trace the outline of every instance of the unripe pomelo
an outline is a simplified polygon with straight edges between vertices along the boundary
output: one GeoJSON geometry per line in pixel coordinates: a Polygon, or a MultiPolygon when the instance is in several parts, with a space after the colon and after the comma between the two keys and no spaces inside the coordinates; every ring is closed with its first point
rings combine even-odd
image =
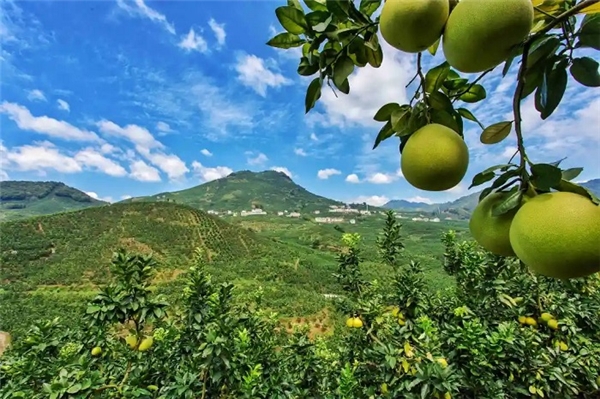
{"type": "Polygon", "coordinates": [[[424,126],[416,131],[408,138],[401,155],[401,170],[407,182],[419,189],[431,191],[444,191],[457,185],[463,178],[467,170],[469,162],[469,153],[468,148],[463,139],[453,130],[441,124],[432,123],[424,126]]]}
{"type": "Polygon", "coordinates": [[[532,29],[534,12],[531,0],[461,0],[452,11],[445,26],[442,44],[444,54],[448,63],[454,68],[462,72],[468,73],[481,72],[498,65],[508,58],[512,47],[523,41],[532,29]]]}
{"type": "Polygon", "coordinates": [[[98,356],[102,354],[102,348],[98,346],[95,346],[91,351],[92,356],[98,356]]]}
{"type": "Polygon", "coordinates": [[[432,45],[441,37],[445,23],[448,18],[450,5],[448,0],[387,0],[382,9],[379,23],[381,34],[385,41],[393,47],[404,52],[415,53],[425,50],[432,45]]]}
{"type": "Polygon", "coordinates": [[[128,335],[125,339],[126,342],[131,349],[135,349],[135,348],[137,344],[137,336],[132,334],[130,335],[128,335]]]}
{"type": "Polygon", "coordinates": [[[543,322],[547,323],[554,318],[552,316],[550,313],[545,312],[543,313],[542,313],[540,318],[543,322]]]}
{"type": "Polygon", "coordinates": [[[150,349],[153,345],[153,338],[152,336],[148,336],[142,340],[138,348],[138,351],[143,352],[144,352],[150,349]]]}
{"type": "Polygon", "coordinates": [[[496,192],[488,195],[476,206],[470,218],[469,225],[470,232],[475,240],[485,249],[495,254],[503,256],[514,256],[515,254],[511,246],[509,236],[510,226],[518,208],[514,208],[506,213],[496,216],[492,216],[492,210],[495,205],[505,200],[510,194],[507,192],[496,192]]]}
{"type": "Polygon", "coordinates": [[[584,196],[568,192],[552,192],[535,196],[522,205],[513,219],[509,234],[512,247],[519,259],[532,270],[542,275],[564,279],[583,277],[600,271],[600,207],[584,196]]]}
{"type": "Polygon", "coordinates": [[[353,327],[356,328],[361,328],[363,327],[363,323],[361,319],[357,317],[356,316],[353,320],[353,327]]]}

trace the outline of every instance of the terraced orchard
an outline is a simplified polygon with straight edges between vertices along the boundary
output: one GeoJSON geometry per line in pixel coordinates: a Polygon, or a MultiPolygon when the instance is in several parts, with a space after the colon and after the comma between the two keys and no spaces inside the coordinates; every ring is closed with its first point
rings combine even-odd
{"type": "Polygon", "coordinates": [[[281,310],[288,310],[291,315],[316,312],[324,305],[322,294],[334,289],[335,283],[331,273],[335,266],[333,256],[319,253],[309,248],[293,247],[261,237],[246,229],[235,226],[195,209],[178,204],[163,202],[138,202],[117,204],[72,212],[3,223],[0,247],[0,280],[4,283],[0,295],[0,300],[7,305],[0,308],[0,330],[14,332],[30,320],[47,316],[69,314],[77,310],[98,291],[98,285],[106,283],[111,276],[107,260],[120,247],[153,257],[160,264],[152,286],[169,296],[178,292],[181,283],[178,277],[184,266],[189,264],[195,247],[201,248],[207,256],[207,267],[217,280],[231,280],[244,292],[253,292],[260,286],[264,288],[267,303],[281,310]]]}

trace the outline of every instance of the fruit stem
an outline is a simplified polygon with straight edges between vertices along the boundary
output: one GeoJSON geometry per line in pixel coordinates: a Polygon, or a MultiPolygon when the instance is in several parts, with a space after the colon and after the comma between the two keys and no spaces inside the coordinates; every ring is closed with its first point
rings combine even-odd
{"type": "Polygon", "coordinates": [[[463,90],[453,95],[452,103],[453,103],[458,100],[460,96],[466,93],[476,84],[484,77],[489,73],[493,71],[494,68],[492,68],[487,70],[482,73],[472,82],[463,90]]]}
{"type": "MultiPolygon", "coordinates": [[[[425,88],[425,77],[422,71],[421,58],[422,60],[422,52],[419,52],[417,56],[417,72],[419,76],[421,81],[421,85],[420,86],[422,90],[423,97],[423,101],[429,110],[429,101],[425,88]]],[[[429,112],[426,112],[425,114],[427,121],[427,123],[430,123],[430,119],[429,112]]]]}

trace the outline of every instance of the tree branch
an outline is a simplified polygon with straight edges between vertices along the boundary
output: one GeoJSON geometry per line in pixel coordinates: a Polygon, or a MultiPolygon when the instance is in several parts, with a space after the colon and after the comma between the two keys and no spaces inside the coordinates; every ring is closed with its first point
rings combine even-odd
{"type": "Polygon", "coordinates": [[[517,137],[517,145],[521,158],[519,166],[521,170],[521,189],[524,190],[528,185],[528,177],[525,171],[525,166],[528,161],[524,146],[521,122],[522,122],[520,105],[525,83],[525,75],[527,71],[527,62],[530,48],[533,42],[581,10],[599,2],[600,0],[585,0],[561,14],[551,21],[541,30],[535,34],[530,36],[524,43],[523,53],[520,66],[517,77],[517,84],[513,99],[513,111],[515,126],[515,130],[517,137]]]}
{"type": "Polygon", "coordinates": [[[453,103],[462,95],[466,93],[476,84],[484,77],[494,69],[495,68],[490,68],[482,73],[472,82],[463,90],[454,95],[453,96],[452,103],[453,103]]]}
{"type": "MultiPolygon", "coordinates": [[[[425,77],[422,71],[421,59],[422,57],[422,52],[419,52],[417,58],[417,74],[419,75],[421,82],[420,86],[422,90],[423,96],[423,100],[428,109],[429,107],[429,101],[428,96],[426,92],[425,85],[425,77]]],[[[426,112],[425,116],[426,116],[427,121],[429,124],[430,119],[429,112],[426,112]]]]}

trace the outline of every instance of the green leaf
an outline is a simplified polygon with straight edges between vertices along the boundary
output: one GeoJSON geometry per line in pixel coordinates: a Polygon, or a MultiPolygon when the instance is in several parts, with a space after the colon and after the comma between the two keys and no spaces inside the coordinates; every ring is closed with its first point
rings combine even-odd
{"type": "Polygon", "coordinates": [[[558,67],[544,74],[542,80],[542,84],[537,89],[535,95],[535,107],[540,113],[542,119],[545,120],[552,114],[560,103],[566,90],[568,79],[566,69],[558,67]]]}
{"type": "Polygon", "coordinates": [[[335,85],[342,90],[339,86],[343,84],[343,83],[350,75],[354,70],[354,64],[352,60],[347,56],[344,55],[339,57],[333,66],[333,80],[335,85]]]}
{"type": "Polygon", "coordinates": [[[570,192],[578,194],[584,196],[588,198],[597,205],[600,205],[600,199],[591,191],[584,187],[564,179],[561,179],[560,183],[554,188],[557,190],[563,192],[570,192]]]}
{"type": "Polygon", "coordinates": [[[453,106],[449,98],[443,93],[439,91],[436,91],[429,94],[428,98],[429,104],[433,109],[441,110],[445,110],[452,113],[453,106]]]}
{"type": "Polygon", "coordinates": [[[275,13],[281,25],[290,33],[298,35],[304,33],[308,28],[308,26],[302,11],[293,6],[283,6],[276,8],[275,13]]]}
{"type": "Polygon", "coordinates": [[[77,383],[76,383],[67,390],[66,393],[71,394],[75,394],[81,391],[82,387],[81,384],[77,383]]]}
{"type": "Polygon", "coordinates": [[[574,59],[570,69],[570,72],[574,79],[584,86],[592,87],[596,87],[600,86],[600,75],[598,71],[599,63],[593,59],[589,57],[581,57],[574,59]]]}
{"type": "Polygon", "coordinates": [[[460,95],[459,100],[469,103],[475,103],[480,101],[486,98],[487,94],[485,88],[479,84],[475,84],[470,87],[466,92],[460,95]]]}
{"type": "Polygon", "coordinates": [[[396,110],[400,110],[401,106],[397,103],[388,103],[384,105],[383,105],[375,114],[373,119],[380,122],[384,122],[390,120],[392,113],[396,110]]]}
{"type": "Polygon", "coordinates": [[[327,11],[327,8],[325,4],[325,1],[321,0],[304,0],[304,2],[307,6],[307,7],[313,11],[327,11]]]}
{"type": "Polygon", "coordinates": [[[486,129],[474,115],[472,112],[465,108],[458,108],[457,110],[460,115],[466,119],[475,122],[483,129],[486,129]]]}
{"type": "Polygon", "coordinates": [[[490,187],[486,188],[480,193],[478,200],[480,202],[492,192],[494,190],[490,187]]]}
{"type": "Polygon", "coordinates": [[[359,11],[363,13],[368,16],[370,16],[379,8],[381,4],[381,0],[361,0],[359,7],[359,11]]]}
{"type": "Polygon", "coordinates": [[[548,191],[553,188],[559,184],[562,178],[562,173],[561,169],[549,164],[542,163],[538,164],[531,165],[531,170],[532,176],[531,181],[534,186],[539,189],[546,191],[548,191]]]}
{"type": "Polygon", "coordinates": [[[305,101],[305,113],[308,113],[315,105],[318,100],[321,96],[322,81],[320,77],[316,77],[318,78],[313,79],[309,85],[306,92],[305,101]]]}
{"type": "Polygon", "coordinates": [[[308,24],[317,32],[323,32],[332,21],[332,15],[327,11],[314,11],[306,14],[305,18],[308,24]]]}
{"type": "Polygon", "coordinates": [[[381,129],[378,134],[376,138],[374,143],[373,150],[378,147],[379,144],[390,137],[394,135],[394,130],[392,129],[392,125],[390,121],[388,121],[381,129]]]}
{"type": "Polygon", "coordinates": [[[570,181],[571,180],[577,177],[583,170],[583,168],[579,167],[575,168],[573,168],[567,169],[562,171],[562,179],[570,181]]]}
{"type": "Polygon", "coordinates": [[[297,9],[302,12],[304,11],[301,4],[300,4],[299,0],[287,0],[288,7],[289,6],[291,6],[297,9]]]}
{"type": "Polygon", "coordinates": [[[506,138],[510,134],[512,127],[513,121],[505,121],[503,122],[499,122],[489,126],[481,133],[480,139],[481,143],[486,144],[495,144],[500,142],[506,138]]]}
{"type": "Polygon", "coordinates": [[[368,63],[373,67],[378,69],[381,65],[383,60],[383,54],[382,49],[380,45],[378,45],[377,50],[373,50],[365,45],[365,50],[368,63]]]}
{"type": "Polygon", "coordinates": [[[343,21],[347,20],[348,16],[349,5],[348,0],[326,0],[326,4],[327,8],[338,20],[343,21]]]}
{"type": "Polygon", "coordinates": [[[442,110],[433,109],[431,113],[431,121],[437,123],[441,124],[450,128],[458,133],[462,133],[460,128],[457,122],[449,112],[442,110]]]}
{"type": "Polygon", "coordinates": [[[294,34],[285,32],[277,35],[268,41],[266,44],[270,46],[279,48],[288,49],[294,47],[298,47],[306,42],[305,40],[294,34]]]}
{"type": "Polygon", "coordinates": [[[435,43],[428,47],[428,51],[432,56],[436,56],[435,55],[439,46],[440,40],[440,38],[438,38],[435,42],[435,43]]]}
{"type": "Polygon", "coordinates": [[[403,106],[393,111],[390,118],[391,125],[394,132],[400,133],[400,137],[402,135],[403,131],[408,123],[409,117],[410,119],[411,109],[409,105],[403,105],[403,106]]]}
{"type": "Polygon", "coordinates": [[[491,180],[495,177],[495,173],[491,172],[487,172],[485,171],[477,174],[473,177],[472,182],[468,189],[478,186],[487,182],[491,180]]]}
{"type": "Polygon", "coordinates": [[[589,14],[585,16],[582,22],[580,30],[578,34],[579,40],[579,44],[584,47],[589,47],[600,51],[600,13],[595,14],[589,14]]]}
{"type": "Polygon", "coordinates": [[[348,45],[348,55],[356,65],[360,67],[364,67],[368,62],[366,54],[365,42],[361,37],[357,37],[348,45]]]}
{"type": "Polygon", "coordinates": [[[339,89],[342,93],[347,94],[349,94],[350,90],[349,82],[348,79],[346,79],[342,81],[337,83],[334,80],[334,83],[335,87],[339,89]]]}
{"type": "Polygon", "coordinates": [[[449,77],[444,81],[443,86],[449,90],[457,90],[462,88],[466,88],[467,82],[468,84],[468,79],[464,78],[460,78],[450,79],[449,77]]]}
{"type": "Polygon", "coordinates": [[[521,98],[524,99],[534,92],[536,88],[540,85],[544,72],[544,65],[539,64],[529,69],[527,69],[524,78],[524,84],[521,98]]]}
{"type": "Polygon", "coordinates": [[[503,201],[499,203],[492,207],[492,216],[499,216],[506,213],[515,208],[519,206],[522,200],[523,192],[517,189],[503,201]]]}
{"type": "Polygon", "coordinates": [[[505,77],[507,73],[508,73],[513,62],[516,57],[522,55],[523,45],[524,44],[520,43],[512,47],[511,51],[505,62],[502,72],[502,77],[505,77]]]}
{"type": "Polygon", "coordinates": [[[304,76],[308,76],[312,75],[318,71],[319,71],[319,67],[318,64],[313,64],[312,66],[309,62],[307,57],[301,57],[301,58],[297,71],[298,74],[304,76]]]}
{"type": "Polygon", "coordinates": [[[448,75],[450,68],[449,64],[445,60],[443,63],[429,70],[426,75],[425,78],[424,88],[427,93],[431,93],[439,90],[448,75]]]}
{"type": "Polygon", "coordinates": [[[527,68],[531,68],[532,66],[536,65],[538,61],[542,60],[546,60],[550,59],[550,55],[555,53],[559,47],[561,42],[558,37],[553,35],[543,37],[537,40],[530,48],[527,60],[527,68]]]}

